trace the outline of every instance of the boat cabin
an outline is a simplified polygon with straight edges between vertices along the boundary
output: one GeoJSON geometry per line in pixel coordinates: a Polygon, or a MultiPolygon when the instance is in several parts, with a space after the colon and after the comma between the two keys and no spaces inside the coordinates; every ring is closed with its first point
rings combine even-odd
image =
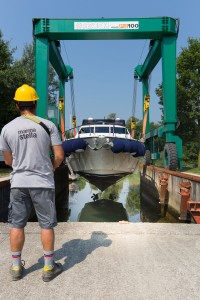
{"type": "Polygon", "coordinates": [[[97,136],[114,137],[125,138],[132,139],[128,130],[125,126],[125,121],[120,119],[96,119],[90,118],[88,119],[84,119],[81,126],[78,131],[77,137],[93,137],[97,136]]]}

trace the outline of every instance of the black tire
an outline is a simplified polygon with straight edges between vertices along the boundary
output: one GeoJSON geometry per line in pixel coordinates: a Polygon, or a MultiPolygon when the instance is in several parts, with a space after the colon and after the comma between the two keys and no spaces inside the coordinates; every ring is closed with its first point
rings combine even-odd
{"type": "Polygon", "coordinates": [[[145,152],[144,159],[144,165],[150,165],[151,161],[151,154],[150,150],[146,150],[145,152]]]}
{"type": "Polygon", "coordinates": [[[164,149],[164,168],[169,170],[176,171],[178,168],[178,158],[176,144],[174,143],[166,143],[164,149]]]}

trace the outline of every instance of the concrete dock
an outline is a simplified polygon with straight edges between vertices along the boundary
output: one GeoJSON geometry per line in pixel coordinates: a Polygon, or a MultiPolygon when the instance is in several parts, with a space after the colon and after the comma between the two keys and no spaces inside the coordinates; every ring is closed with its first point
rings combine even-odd
{"type": "Polygon", "coordinates": [[[40,241],[40,230],[37,223],[29,223],[26,229],[26,240],[22,258],[26,261],[24,278],[16,282],[12,282],[8,271],[10,266],[9,229],[7,224],[0,223],[0,299],[10,300],[12,299],[19,300],[43,299],[54,300],[58,299],[63,300],[103,300],[119,300],[124,299],[129,300],[157,300],[200,299],[200,225],[192,224],[124,223],[60,223],[56,228],[56,247],[55,258],[63,264],[64,270],[62,274],[49,283],[44,283],[41,278],[43,262],[43,253],[40,241]]]}

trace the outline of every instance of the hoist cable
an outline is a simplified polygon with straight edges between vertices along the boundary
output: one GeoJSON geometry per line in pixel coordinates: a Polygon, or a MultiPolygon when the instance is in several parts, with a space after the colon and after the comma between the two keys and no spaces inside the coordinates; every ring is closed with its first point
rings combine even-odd
{"type": "Polygon", "coordinates": [[[69,65],[71,65],[70,62],[69,58],[65,45],[64,41],[62,41],[63,43],[64,48],[65,52],[69,65]]]}
{"type": "Polygon", "coordinates": [[[147,41],[146,39],[142,50],[141,53],[138,63],[139,66],[139,64],[141,59],[146,45],[147,41]]]}
{"type": "MultiPolygon", "coordinates": [[[[76,118],[75,103],[75,98],[74,87],[74,83],[73,78],[70,78],[69,83],[70,81],[70,86],[71,98],[72,114],[72,123],[75,122],[74,124],[76,127],[75,123],[76,125],[76,118]]],[[[64,41],[63,40],[63,44],[65,52],[69,65],[71,65],[70,61],[65,45],[64,41]]]]}

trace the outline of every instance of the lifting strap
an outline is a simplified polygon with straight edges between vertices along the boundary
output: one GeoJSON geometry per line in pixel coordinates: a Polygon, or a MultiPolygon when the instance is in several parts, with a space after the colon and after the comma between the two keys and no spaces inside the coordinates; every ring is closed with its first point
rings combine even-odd
{"type": "Polygon", "coordinates": [[[60,115],[61,129],[62,140],[65,140],[66,139],[65,132],[65,126],[63,114],[61,111],[60,115]]]}
{"type": "Polygon", "coordinates": [[[75,97],[74,90],[73,77],[70,81],[71,95],[72,112],[72,123],[74,130],[74,138],[76,134],[76,120],[75,105],[75,97]]]}
{"type": "Polygon", "coordinates": [[[142,136],[141,141],[144,142],[145,140],[146,131],[147,121],[149,108],[150,102],[150,97],[149,95],[145,95],[144,100],[144,112],[143,123],[142,136]]]}
{"type": "Polygon", "coordinates": [[[50,138],[50,132],[48,127],[40,120],[36,117],[35,116],[23,114],[24,117],[33,121],[38,124],[42,126],[49,136],[50,138]]]}

